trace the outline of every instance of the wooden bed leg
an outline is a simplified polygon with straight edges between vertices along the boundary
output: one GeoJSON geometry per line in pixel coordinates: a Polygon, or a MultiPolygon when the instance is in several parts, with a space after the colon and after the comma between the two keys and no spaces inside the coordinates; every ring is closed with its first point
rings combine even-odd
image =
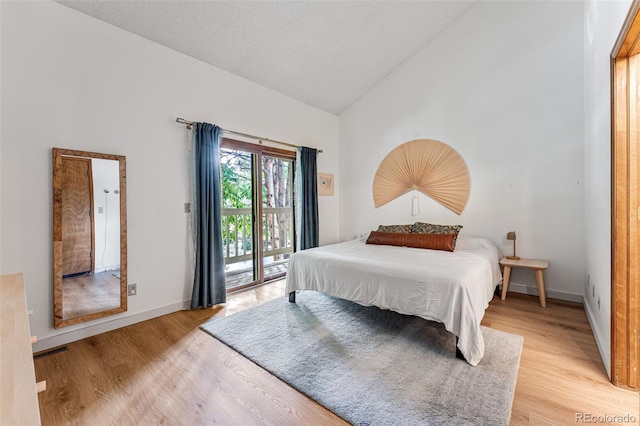
{"type": "Polygon", "coordinates": [[[289,302],[292,303],[296,303],[296,295],[295,291],[293,291],[289,293],[289,302]]]}
{"type": "Polygon", "coordinates": [[[459,350],[457,345],[459,340],[458,336],[456,336],[456,358],[466,361],[466,359],[460,350],[459,350]]]}

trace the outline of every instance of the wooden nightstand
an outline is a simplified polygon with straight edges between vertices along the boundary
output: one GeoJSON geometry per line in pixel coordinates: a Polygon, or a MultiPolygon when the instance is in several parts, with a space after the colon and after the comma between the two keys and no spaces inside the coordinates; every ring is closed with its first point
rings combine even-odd
{"type": "Polygon", "coordinates": [[[501,300],[505,300],[508,289],[511,270],[512,267],[523,267],[535,270],[536,280],[537,283],[541,307],[546,307],[546,299],[543,274],[543,270],[548,268],[549,264],[547,260],[529,259],[522,258],[517,260],[504,257],[498,262],[504,267],[503,282],[502,287],[501,300]]]}

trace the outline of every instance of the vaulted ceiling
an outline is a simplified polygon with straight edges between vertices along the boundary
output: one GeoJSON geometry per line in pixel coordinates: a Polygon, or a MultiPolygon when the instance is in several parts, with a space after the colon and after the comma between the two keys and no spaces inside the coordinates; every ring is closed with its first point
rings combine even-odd
{"type": "Polygon", "coordinates": [[[64,5],[195,58],[333,114],[339,114],[368,91],[400,64],[470,8],[476,1],[439,0],[429,1],[184,1],[58,1],[64,5]]]}

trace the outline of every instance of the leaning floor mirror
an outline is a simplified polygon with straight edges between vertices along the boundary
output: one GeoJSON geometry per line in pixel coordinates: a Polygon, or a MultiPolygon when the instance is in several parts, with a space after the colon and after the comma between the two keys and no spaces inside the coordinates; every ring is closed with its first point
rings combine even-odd
{"type": "Polygon", "coordinates": [[[53,148],[53,239],[54,327],[58,328],[127,311],[127,248],[126,209],[126,156],[53,148]]]}

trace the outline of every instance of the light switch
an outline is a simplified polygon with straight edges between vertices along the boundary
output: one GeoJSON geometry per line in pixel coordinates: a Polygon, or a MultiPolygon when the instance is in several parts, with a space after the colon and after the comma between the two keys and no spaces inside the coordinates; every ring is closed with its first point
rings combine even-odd
{"type": "Polygon", "coordinates": [[[103,214],[103,207],[98,207],[98,214],[103,214]]]}

